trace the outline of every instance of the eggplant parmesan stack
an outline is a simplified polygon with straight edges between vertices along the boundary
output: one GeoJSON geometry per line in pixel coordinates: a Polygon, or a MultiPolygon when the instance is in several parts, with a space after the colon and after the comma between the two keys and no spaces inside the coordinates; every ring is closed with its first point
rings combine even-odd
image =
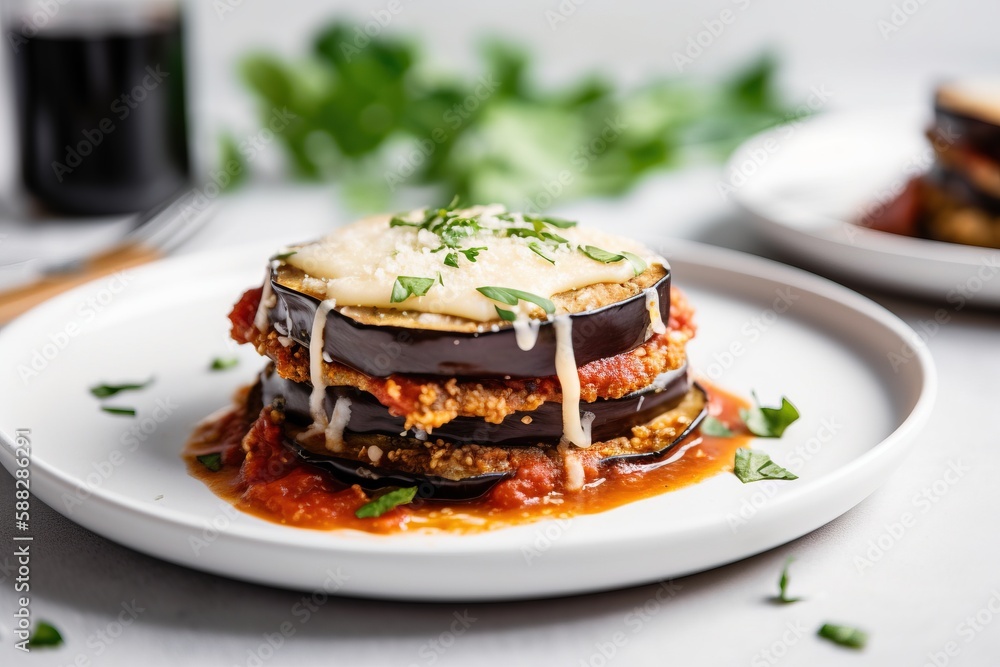
{"type": "Polygon", "coordinates": [[[1000,83],[967,82],[942,85],[935,94],[935,120],[926,133],[934,152],[934,163],[929,171],[911,180],[901,196],[870,218],[871,226],[881,230],[970,245],[1000,248],[1000,83]]]}
{"type": "Polygon", "coordinates": [[[247,397],[248,414],[260,415],[242,439],[248,463],[263,432],[277,433],[286,455],[327,472],[334,480],[370,491],[386,487],[417,487],[420,497],[467,499],[501,491],[525,504],[545,493],[574,493],[600,480],[605,465],[656,461],[695,429],[706,410],[706,393],[690,380],[684,347],[694,333],[690,308],[672,284],[668,262],[637,243],[555,218],[517,214],[493,204],[460,210],[448,207],[361,220],[322,239],[283,250],[269,261],[263,286],[246,292],[231,313],[233,339],[253,345],[269,362],[247,397]]]}

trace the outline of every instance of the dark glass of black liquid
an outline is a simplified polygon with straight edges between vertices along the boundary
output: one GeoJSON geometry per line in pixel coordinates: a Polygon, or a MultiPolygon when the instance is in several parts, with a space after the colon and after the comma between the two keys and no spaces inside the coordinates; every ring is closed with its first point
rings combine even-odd
{"type": "Polygon", "coordinates": [[[5,27],[5,40],[12,46],[23,186],[40,205],[55,212],[74,215],[121,214],[152,208],[185,186],[189,171],[181,18],[177,14],[138,22],[116,23],[115,17],[95,17],[39,29],[28,36],[13,26],[5,27]]]}

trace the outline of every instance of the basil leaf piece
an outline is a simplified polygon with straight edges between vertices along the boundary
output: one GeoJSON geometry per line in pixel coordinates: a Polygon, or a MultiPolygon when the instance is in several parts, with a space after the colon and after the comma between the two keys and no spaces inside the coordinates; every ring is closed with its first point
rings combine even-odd
{"type": "Polygon", "coordinates": [[[271,260],[277,260],[281,261],[285,260],[294,255],[297,254],[297,251],[291,251],[282,253],[272,256],[271,260]]]}
{"type": "Polygon", "coordinates": [[[152,377],[146,381],[139,383],[105,384],[97,385],[90,388],[92,395],[98,398],[105,398],[110,397],[122,392],[127,391],[141,390],[147,387],[155,380],[152,377]]]}
{"type": "Polygon", "coordinates": [[[702,435],[717,437],[732,437],[734,432],[724,423],[713,416],[709,415],[703,419],[700,428],[702,435]]]}
{"type": "Polygon", "coordinates": [[[767,454],[760,452],[755,452],[747,448],[739,448],[735,454],[734,473],[743,484],[763,480],[796,480],[797,476],[773,462],[767,454]]]}
{"type": "Polygon", "coordinates": [[[512,306],[517,305],[518,301],[523,300],[534,304],[542,308],[549,315],[554,314],[555,310],[555,306],[553,302],[547,299],[531,293],[511,288],[490,286],[476,288],[479,292],[488,298],[512,306]]]}
{"type": "Polygon", "coordinates": [[[200,455],[195,458],[212,472],[217,472],[222,468],[221,453],[213,453],[211,454],[200,455]]]}
{"type": "Polygon", "coordinates": [[[632,265],[635,276],[640,276],[648,267],[648,263],[640,257],[630,252],[622,251],[621,253],[632,265]]]}
{"type": "Polygon", "coordinates": [[[389,492],[360,507],[355,513],[356,518],[376,518],[397,507],[412,502],[417,492],[417,487],[407,487],[398,489],[389,492]]]}
{"type": "Polygon", "coordinates": [[[390,220],[389,224],[391,228],[394,227],[406,226],[413,227],[422,227],[424,223],[420,222],[411,222],[397,216],[393,216],[390,220]]]}
{"type": "Polygon", "coordinates": [[[552,264],[555,264],[555,259],[546,254],[540,245],[536,242],[530,242],[528,245],[529,249],[542,258],[552,264]]]}
{"type": "Polygon", "coordinates": [[[492,287],[487,286],[487,287],[476,288],[478,292],[491,299],[512,306],[517,305],[519,298],[510,293],[512,292],[506,288],[492,287]]]}
{"type": "Polygon", "coordinates": [[[133,408],[118,407],[108,406],[101,406],[101,410],[107,413],[115,415],[126,416],[135,416],[137,411],[133,408]]]}
{"type": "Polygon", "coordinates": [[[524,215],[523,217],[525,221],[534,223],[535,222],[545,223],[545,224],[564,229],[577,226],[577,222],[550,216],[542,216],[524,215]]]}
{"type": "Polygon", "coordinates": [[[411,296],[424,296],[436,281],[432,278],[404,276],[398,276],[394,283],[390,297],[390,303],[397,303],[407,300],[411,296]]]}
{"type": "Polygon", "coordinates": [[[609,252],[594,246],[586,245],[588,246],[581,246],[580,249],[585,255],[596,261],[604,263],[613,263],[626,259],[624,255],[609,252]]]}
{"type": "Polygon", "coordinates": [[[28,641],[28,647],[32,649],[36,648],[55,647],[62,645],[64,640],[59,631],[52,625],[44,621],[40,621],[34,629],[28,641]]]}
{"type": "Polygon", "coordinates": [[[786,561],[781,573],[779,580],[779,595],[770,599],[774,602],[780,604],[788,604],[801,601],[802,597],[789,597],[787,594],[787,589],[789,578],[788,574],[791,563],[795,560],[790,556],[786,561]]]}
{"type": "Polygon", "coordinates": [[[456,268],[460,267],[459,266],[457,257],[457,253],[451,252],[446,255],[444,260],[444,264],[451,267],[456,268]]]}
{"type": "Polygon", "coordinates": [[[238,365],[239,361],[238,357],[233,357],[223,358],[217,357],[212,360],[209,369],[213,371],[218,371],[227,370],[238,365]]]}
{"type": "Polygon", "coordinates": [[[440,285],[444,286],[443,278],[441,273],[439,270],[437,273],[437,280],[440,285]]]}
{"type": "Polygon", "coordinates": [[[535,229],[531,229],[520,227],[507,228],[504,232],[506,236],[514,236],[524,238],[535,238],[545,242],[557,245],[568,244],[568,240],[561,236],[551,232],[535,229]]]}
{"type": "Polygon", "coordinates": [[[511,228],[506,228],[504,232],[506,236],[511,237],[511,236],[525,238],[536,238],[541,239],[543,238],[541,234],[538,230],[521,227],[509,227],[511,228]]]}
{"type": "Polygon", "coordinates": [[[510,310],[502,309],[498,306],[495,306],[495,310],[500,318],[505,321],[515,321],[517,318],[516,314],[510,310]]]}
{"type": "Polygon", "coordinates": [[[799,419],[800,415],[797,409],[783,396],[781,404],[778,408],[765,407],[761,406],[756,393],[752,392],[755,403],[753,409],[740,409],[740,415],[750,432],[759,437],[780,438],[789,425],[799,419]]]}
{"type": "Polygon", "coordinates": [[[856,649],[862,649],[866,645],[868,638],[867,633],[857,628],[843,625],[824,623],[819,629],[817,633],[819,636],[841,646],[856,649]]]}

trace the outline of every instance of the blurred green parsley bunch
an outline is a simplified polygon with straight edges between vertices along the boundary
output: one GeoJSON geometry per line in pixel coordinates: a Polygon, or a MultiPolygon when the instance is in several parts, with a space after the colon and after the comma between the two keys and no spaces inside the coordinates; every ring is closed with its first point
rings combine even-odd
{"type": "MultiPolygon", "coordinates": [[[[683,79],[661,79],[631,91],[619,91],[606,79],[592,74],[560,89],[542,88],[532,80],[528,53],[508,43],[494,40],[484,44],[481,74],[467,78],[430,71],[420,48],[411,40],[380,36],[362,39],[352,23],[336,21],[320,33],[307,59],[291,62],[266,53],[249,56],[241,64],[242,77],[260,103],[262,123],[286,107],[295,119],[275,135],[285,148],[297,178],[341,183],[349,203],[358,209],[382,209],[399,200],[408,187],[435,187],[443,198],[455,193],[465,202],[498,202],[520,210],[541,210],[578,197],[621,193],[650,171],[724,157],[745,137],[797,115],[775,92],[775,59],[764,55],[721,83],[699,84],[683,79]]],[[[223,137],[224,160],[246,158],[232,137],[223,137]]]]}

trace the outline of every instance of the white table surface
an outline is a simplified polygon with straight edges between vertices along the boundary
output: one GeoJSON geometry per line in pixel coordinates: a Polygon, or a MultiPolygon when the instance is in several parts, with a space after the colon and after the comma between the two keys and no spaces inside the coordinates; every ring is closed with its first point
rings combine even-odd
{"type": "MultiPolygon", "coordinates": [[[[872,497],[839,519],[791,544],[725,567],[677,580],[678,594],[665,604],[657,602],[655,585],[571,598],[500,604],[402,604],[333,597],[304,616],[303,594],[229,580],[168,564],[110,542],[72,523],[51,509],[35,504],[31,604],[34,617],[55,622],[67,640],[63,648],[24,655],[12,650],[11,617],[13,610],[12,502],[0,502],[0,649],[0,664],[51,665],[455,665],[925,665],[1000,665],[1000,546],[994,513],[1000,505],[1000,485],[996,484],[1000,382],[1000,316],[996,312],[960,311],[928,341],[941,373],[938,405],[912,454],[872,497]],[[871,632],[868,648],[857,654],[816,639],[815,630],[825,620],[858,625],[871,632]],[[790,592],[807,600],[787,607],[768,604],[783,562],[795,555],[790,592]],[[123,605],[141,608],[135,621],[122,627],[123,605]],[[467,631],[453,634],[457,614],[470,620],[467,631]],[[294,629],[292,637],[279,637],[284,622],[294,629]],[[913,519],[900,531],[893,528],[908,513],[913,519]]],[[[564,211],[629,234],[687,237],[770,256],[774,252],[755,239],[744,220],[715,194],[716,172],[704,169],[656,177],[623,201],[580,203],[564,211]]],[[[244,211],[274,211],[283,242],[309,237],[347,219],[326,189],[259,186],[224,199],[218,218],[186,244],[185,251],[229,245],[237,228],[242,239],[274,235],[274,229],[246,227],[244,211]]],[[[939,305],[874,294],[875,299],[913,325],[931,317],[939,305]]],[[[0,474],[0,499],[13,497],[13,479],[0,474]]],[[[626,556],[608,567],[628,567],[626,556]]]]}

